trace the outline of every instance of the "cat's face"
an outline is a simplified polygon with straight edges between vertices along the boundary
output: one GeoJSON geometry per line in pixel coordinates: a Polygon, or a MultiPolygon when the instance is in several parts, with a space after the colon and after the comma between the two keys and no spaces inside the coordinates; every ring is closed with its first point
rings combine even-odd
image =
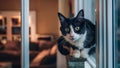
{"type": "Polygon", "coordinates": [[[85,31],[85,25],[84,16],[84,12],[85,11],[81,10],[76,17],[72,18],[67,18],[60,13],[58,13],[58,14],[60,21],[61,26],[60,29],[63,36],[68,39],[72,41],[76,41],[82,37],[84,35],[85,31]]]}

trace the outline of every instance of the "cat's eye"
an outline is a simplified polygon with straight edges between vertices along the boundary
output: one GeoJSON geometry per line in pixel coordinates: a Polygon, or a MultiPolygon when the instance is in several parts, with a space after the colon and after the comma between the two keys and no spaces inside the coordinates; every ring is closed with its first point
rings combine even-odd
{"type": "Polygon", "coordinates": [[[69,32],[69,28],[65,28],[65,31],[68,32],[69,32]]]}
{"type": "Polygon", "coordinates": [[[75,27],[75,29],[77,32],[80,28],[81,27],[75,27]]]}

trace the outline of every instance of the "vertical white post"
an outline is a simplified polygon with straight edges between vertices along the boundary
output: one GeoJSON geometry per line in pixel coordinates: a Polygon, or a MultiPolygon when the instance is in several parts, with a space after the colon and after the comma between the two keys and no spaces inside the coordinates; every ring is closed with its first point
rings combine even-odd
{"type": "Polygon", "coordinates": [[[112,14],[113,9],[112,11],[113,7],[112,9],[113,5],[113,1],[111,0],[107,0],[107,11],[108,9],[107,14],[107,21],[108,19],[107,24],[107,38],[108,42],[107,40],[108,44],[108,47],[107,45],[108,51],[108,56],[107,57],[108,59],[107,64],[108,62],[108,67],[106,68],[113,68],[113,63],[114,65],[113,60],[113,27],[112,29],[113,25],[112,27],[113,23],[113,19],[112,21],[113,17],[112,16],[113,12],[112,14]]]}
{"type": "Polygon", "coordinates": [[[97,22],[97,45],[96,43],[97,47],[97,54],[96,52],[97,56],[97,57],[96,61],[97,59],[96,65],[97,63],[97,68],[103,68],[103,63],[102,65],[103,60],[102,62],[103,58],[103,53],[102,55],[103,51],[102,52],[103,45],[102,47],[103,43],[102,45],[103,41],[102,42],[103,38],[102,40],[103,35],[102,32],[103,34],[102,29],[102,19],[103,21],[102,16],[102,0],[99,0],[99,22],[97,22]]]}
{"type": "Polygon", "coordinates": [[[103,37],[102,35],[103,39],[102,45],[103,44],[102,46],[104,47],[102,47],[103,51],[103,57],[104,55],[102,62],[103,60],[104,64],[103,62],[104,68],[107,68],[106,64],[107,62],[107,36],[106,38],[107,34],[107,30],[106,29],[107,25],[106,21],[107,23],[107,14],[106,10],[107,12],[106,2],[108,1],[104,0],[103,1],[102,5],[103,7],[102,6],[103,11],[102,9],[103,13],[102,15],[103,21],[101,22],[103,25],[102,24],[103,28],[102,26],[103,31],[102,29],[103,33],[103,37]]]}
{"type": "Polygon", "coordinates": [[[22,24],[22,68],[29,68],[29,0],[21,0],[22,6],[22,12],[21,16],[22,24]]]}

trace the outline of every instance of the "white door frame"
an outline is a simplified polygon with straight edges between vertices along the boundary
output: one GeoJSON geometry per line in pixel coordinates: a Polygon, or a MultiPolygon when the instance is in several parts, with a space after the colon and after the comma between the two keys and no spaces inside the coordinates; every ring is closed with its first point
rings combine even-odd
{"type": "Polygon", "coordinates": [[[25,68],[29,68],[29,0],[21,0],[21,15],[22,27],[21,25],[22,29],[22,63],[21,61],[22,66],[20,67],[25,68]]]}

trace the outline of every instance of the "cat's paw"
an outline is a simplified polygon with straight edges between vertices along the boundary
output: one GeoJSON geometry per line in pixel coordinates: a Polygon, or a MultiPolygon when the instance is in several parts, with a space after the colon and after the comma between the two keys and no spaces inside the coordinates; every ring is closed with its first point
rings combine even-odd
{"type": "Polygon", "coordinates": [[[81,57],[84,58],[88,58],[89,56],[88,51],[89,53],[89,48],[85,48],[79,53],[81,53],[81,57]]]}
{"type": "Polygon", "coordinates": [[[78,50],[74,50],[73,57],[78,58],[80,58],[80,51],[78,50]]]}

